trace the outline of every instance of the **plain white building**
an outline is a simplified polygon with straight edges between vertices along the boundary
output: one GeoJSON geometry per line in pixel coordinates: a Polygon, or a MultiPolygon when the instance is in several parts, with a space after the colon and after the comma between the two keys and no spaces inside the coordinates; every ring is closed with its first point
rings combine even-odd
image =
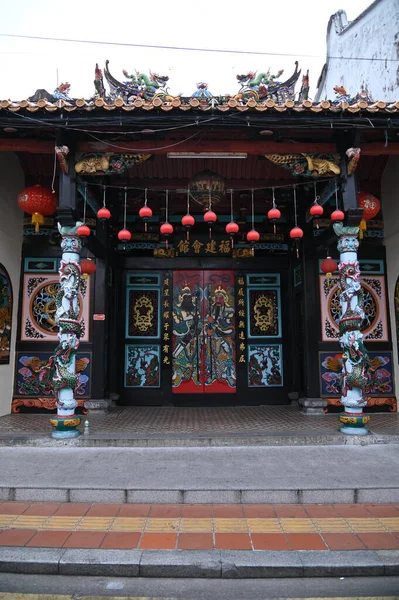
{"type": "Polygon", "coordinates": [[[331,16],[327,28],[327,58],[318,82],[315,101],[334,98],[333,88],[337,85],[344,87],[350,96],[354,96],[362,90],[366,90],[371,98],[387,102],[396,101],[399,97],[399,0],[376,0],[353,21],[349,22],[343,9],[331,16]]]}

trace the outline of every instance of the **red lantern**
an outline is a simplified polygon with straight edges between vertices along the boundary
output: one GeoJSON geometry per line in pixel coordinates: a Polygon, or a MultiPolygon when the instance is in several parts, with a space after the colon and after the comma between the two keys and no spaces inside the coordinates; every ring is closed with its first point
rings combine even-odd
{"type": "Polygon", "coordinates": [[[380,209],[380,203],[379,199],[372,195],[364,192],[358,192],[358,204],[359,208],[364,208],[363,213],[362,220],[359,227],[360,231],[359,236],[361,240],[363,237],[363,232],[367,230],[367,226],[366,222],[372,219],[379,213],[380,209]]]}
{"type": "Polygon", "coordinates": [[[145,232],[147,232],[147,221],[152,217],[153,213],[152,209],[146,205],[144,205],[139,211],[139,215],[143,220],[145,224],[145,232]]]}
{"type": "Polygon", "coordinates": [[[82,274],[92,275],[96,270],[96,265],[94,261],[90,259],[84,259],[80,261],[80,266],[82,274]]]}
{"type": "Polygon", "coordinates": [[[182,224],[186,230],[186,237],[188,241],[189,239],[189,233],[190,229],[194,226],[195,222],[194,218],[191,214],[187,213],[187,214],[183,216],[181,222],[182,224]]]}
{"type": "Polygon", "coordinates": [[[327,258],[323,260],[320,264],[320,268],[326,275],[328,280],[330,280],[332,273],[338,269],[338,265],[336,261],[329,256],[327,256],[327,258]]]}
{"type": "Polygon", "coordinates": [[[237,223],[233,221],[231,221],[226,225],[225,229],[227,234],[229,234],[231,241],[231,246],[233,249],[234,245],[234,237],[239,231],[239,227],[237,223]]]}
{"type": "Polygon", "coordinates": [[[209,226],[209,236],[211,239],[212,235],[212,225],[217,221],[217,217],[216,213],[211,210],[208,210],[204,215],[204,220],[209,226]]]}
{"type": "Polygon", "coordinates": [[[121,241],[125,242],[130,240],[131,239],[131,235],[130,231],[126,229],[123,229],[118,232],[118,239],[121,241]]]}
{"type": "Polygon", "coordinates": [[[316,201],[311,207],[309,212],[310,212],[311,217],[312,215],[316,221],[316,226],[318,230],[319,227],[317,220],[323,215],[324,210],[322,206],[320,206],[316,201]]]}
{"type": "Polygon", "coordinates": [[[160,228],[160,233],[165,236],[166,240],[165,241],[166,248],[168,248],[168,236],[172,234],[174,230],[172,225],[168,222],[166,222],[162,224],[160,228]]]}
{"type": "Polygon", "coordinates": [[[330,217],[333,222],[341,222],[344,220],[345,216],[344,212],[338,209],[337,209],[335,210],[334,210],[330,217]]]}
{"type": "Polygon", "coordinates": [[[86,237],[90,236],[91,232],[90,228],[87,225],[83,224],[77,228],[77,235],[81,236],[82,237],[86,237]]]}
{"type": "Polygon", "coordinates": [[[296,255],[298,259],[299,257],[299,242],[301,238],[302,238],[304,234],[303,230],[300,227],[296,226],[290,230],[290,237],[295,241],[296,251],[296,255]]]}
{"type": "Polygon", "coordinates": [[[254,229],[251,229],[247,234],[247,240],[252,244],[254,244],[258,242],[260,238],[260,236],[259,232],[254,229]]]}
{"type": "Polygon", "coordinates": [[[55,213],[56,209],[56,197],[51,190],[45,188],[39,184],[23,189],[18,195],[18,204],[23,211],[31,215],[32,215],[31,223],[35,225],[35,231],[38,232],[40,225],[43,225],[44,221],[44,217],[55,213]]]}
{"type": "Polygon", "coordinates": [[[111,212],[104,206],[98,210],[97,215],[98,219],[102,221],[105,221],[111,218],[111,212]]]}
{"type": "Polygon", "coordinates": [[[269,220],[273,223],[274,231],[275,234],[276,232],[276,221],[281,218],[281,214],[280,210],[275,207],[274,207],[269,210],[267,215],[269,220]]]}

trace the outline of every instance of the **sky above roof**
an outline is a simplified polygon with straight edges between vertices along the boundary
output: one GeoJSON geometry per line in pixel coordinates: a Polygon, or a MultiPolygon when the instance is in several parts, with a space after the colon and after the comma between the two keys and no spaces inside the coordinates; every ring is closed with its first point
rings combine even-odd
{"type": "Polygon", "coordinates": [[[197,82],[206,81],[213,95],[237,93],[239,88],[235,75],[252,71],[277,73],[281,68],[285,71],[280,80],[288,78],[294,71],[296,59],[303,73],[310,70],[311,98],[315,93],[317,80],[325,60],[327,23],[331,15],[341,8],[346,11],[348,20],[352,21],[371,4],[371,0],[332,0],[315,4],[303,3],[293,0],[274,2],[270,0],[198,2],[167,2],[155,0],[140,3],[123,0],[113,3],[108,1],[85,2],[81,0],[70,0],[66,3],[56,3],[52,0],[20,0],[7,3],[7,8],[1,10],[0,34],[36,36],[98,41],[103,44],[92,44],[0,37],[0,99],[23,100],[41,88],[53,91],[59,82],[71,82],[71,96],[90,98],[94,92],[93,82],[95,62],[103,69],[106,59],[110,61],[110,71],[118,80],[124,80],[122,68],[131,73],[152,71],[169,77],[170,94],[190,96],[195,90],[197,82]],[[109,45],[103,42],[109,42],[239,51],[253,54],[156,49],[109,45]],[[262,56],[255,52],[272,54],[262,56]]]}

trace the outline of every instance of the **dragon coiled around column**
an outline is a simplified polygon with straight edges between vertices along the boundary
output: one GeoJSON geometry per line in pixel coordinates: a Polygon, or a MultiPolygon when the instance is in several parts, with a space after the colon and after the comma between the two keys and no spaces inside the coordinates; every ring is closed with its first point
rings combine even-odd
{"type": "Polygon", "coordinates": [[[365,393],[365,388],[368,381],[367,367],[368,363],[368,354],[363,342],[363,335],[360,329],[364,316],[364,294],[359,280],[360,272],[358,260],[354,261],[341,262],[339,265],[340,277],[340,289],[341,287],[340,299],[343,312],[339,325],[340,335],[340,341],[343,351],[343,387],[342,394],[346,397],[348,389],[360,388],[362,392],[362,397],[365,393]]]}

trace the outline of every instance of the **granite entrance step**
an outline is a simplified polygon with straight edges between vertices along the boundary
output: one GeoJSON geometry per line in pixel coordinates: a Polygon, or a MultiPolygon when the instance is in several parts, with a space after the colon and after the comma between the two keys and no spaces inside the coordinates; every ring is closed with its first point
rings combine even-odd
{"type": "Polygon", "coordinates": [[[202,448],[79,448],[75,447],[41,448],[21,446],[0,448],[0,500],[44,500],[62,502],[130,502],[191,504],[196,503],[352,503],[399,502],[399,444],[362,446],[245,446],[202,448]]]}
{"type": "Polygon", "coordinates": [[[156,577],[261,578],[268,577],[390,576],[399,575],[399,504],[329,505],[221,505],[203,504],[187,505],[99,503],[11,502],[0,502],[0,572],[106,576],[156,577]]]}
{"type": "Polygon", "coordinates": [[[358,437],[345,435],[339,432],[338,416],[329,414],[311,416],[302,414],[297,406],[245,406],[241,407],[116,407],[108,415],[83,415],[80,429],[83,433],[85,419],[89,421],[89,434],[67,442],[52,439],[48,414],[12,414],[0,418],[0,446],[21,446],[60,447],[63,443],[69,447],[109,447],[206,447],[229,446],[295,446],[399,444],[399,413],[381,413],[372,415],[369,435],[358,437]]]}

